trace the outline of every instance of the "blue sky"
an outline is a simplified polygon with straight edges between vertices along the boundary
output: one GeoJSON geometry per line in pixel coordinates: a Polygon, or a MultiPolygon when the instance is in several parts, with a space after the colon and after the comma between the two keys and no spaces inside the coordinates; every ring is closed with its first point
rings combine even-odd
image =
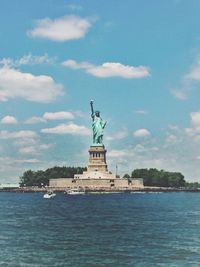
{"type": "Polygon", "coordinates": [[[188,181],[200,181],[200,60],[200,2],[196,0],[143,1],[127,0],[76,1],[58,0],[33,1],[17,0],[2,0],[0,12],[0,175],[0,182],[16,182],[26,169],[44,169],[54,166],[86,166],[88,158],[88,149],[92,140],[89,99],[94,99],[95,108],[101,111],[101,117],[109,122],[105,130],[104,143],[108,151],[107,157],[110,170],[115,172],[116,163],[120,174],[129,173],[136,168],[155,168],[182,172],[188,181]]]}

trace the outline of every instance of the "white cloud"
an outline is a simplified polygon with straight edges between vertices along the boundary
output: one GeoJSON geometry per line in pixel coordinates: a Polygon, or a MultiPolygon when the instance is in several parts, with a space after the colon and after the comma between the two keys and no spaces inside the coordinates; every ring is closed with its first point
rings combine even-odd
{"type": "Polygon", "coordinates": [[[6,124],[17,124],[18,122],[16,118],[12,116],[8,116],[10,115],[6,116],[3,118],[2,117],[1,123],[6,124]]]}
{"type": "Polygon", "coordinates": [[[16,145],[14,146],[21,147],[34,146],[38,145],[39,141],[39,136],[35,135],[37,136],[32,137],[18,138],[16,139],[14,143],[16,145]]]}
{"type": "Polygon", "coordinates": [[[53,145],[49,144],[45,144],[41,143],[40,138],[38,134],[32,131],[28,131],[10,132],[2,131],[0,135],[0,138],[5,139],[13,139],[15,140],[13,144],[18,148],[18,152],[21,154],[28,155],[38,155],[42,152],[48,149],[53,145]]]}
{"type": "Polygon", "coordinates": [[[183,131],[176,125],[168,125],[168,127],[171,131],[178,132],[183,131]]]}
{"type": "Polygon", "coordinates": [[[41,153],[39,152],[46,150],[50,148],[50,145],[44,144],[35,144],[34,146],[30,146],[20,147],[19,149],[19,153],[22,154],[27,154],[36,155],[41,153]]]}
{"type": "Polygon", "coordinates": [[[199,54],[195,60],[195,63],[191,66],[190,71],[185,75],[185,79],[190,80],[196,81],[200,81],[200,57],[199,54]]]}
{"type": "Polygon", "coordinates": [[[25,99],[29,101],[44,103],[49,103],[55,100],[58,96],[63,94],[63,86],[55,82],[52,77],[44,75],[35,76],[34,74],[19,72],[21,71],[14,69],[5,67],[0,69],[0,101],[6,101],[13,98],[21,98],[25,99]]]}
{"type": "Polygon", "coordinates": [[[186,92],[182,90],[172,90],[171,92],[174,97],[181,100],[186,100],[188,98],[186,92]]]}
{"type": "Polygon", "coordinates": [[[23,131],[12,132],[4,131],[0,131],[0,138],[3,139],[28,139],[37,138],[38,136],[36,132],[28,130],[21,130],[23,131]]]}
{"type": "Polygon", "coordinates": [[[191,112],[190,114],[191,122],[191,126],[190,128],[186,128],[185,131],[188,136],[193,137],[197,140],[195,141],[199,141],[200,135],[199,137],[200,131],[200,112],[191,112]]]}
{"type": "Polygon", "coordinates": [[[144,145],[138,144],[134,147],[134,151],[136,154],[140,153],[144,153],[146,151],[146,147],[145,149],[144,145]]]}
{"type": "Polygon", "coordinates": [[[181,100],[184,100],[188,98],[188,93],[190,92],[197,87],[200,81],[200,55],[197,55],[195,59],[194,58],[194,62],[191,66],[189,70],[186,74],[181,77],[181,84],[180,89],[176,90],[172,90],[171,92],[174,97],[181,100]]]}
{"type": "Polygon", "coordinates": [[[148,112],[144,110],[136,110],[135,113],[138,114],[142,115],[146,115],[148,112]]]}
{"type": "Polygon", "coordinates": [[[26,124],[34,124],[47,122],[49,120],[71,120],[75,118],[74,114],[78,116],[79,115],[75,112],[71,113],[73,112],[64,111],[61,111],[57,112],[45,112],[42,117],[40,117],[34,116],[30,118],[25,121],[26,124]]]}
{"type": "Polygon", "coordinates": [[[60,42],[83,38],[86,34],[91,26],[89,19],[73,15],[69,15],[71,16],[67,16],[55,19],[46,18],[39,20],[36,21],[36,28],[28,32],[28,36],[35,37],[44,38],[55,41],[60,42]]]}
{"type": "Polygon", "coordinates": [[[70,60],[72,59],[68,60],[67,60],[62,63],[63,66],[68,67],[75,70],[78,69],[86,69],[86,70],[90,68],[93,68],[94,66],[93,64],[86,62],[77,62],[74,60],[70,60]]]}
{"type": "MultiPolygon", "coordinates": [[[[40,160],[33,158],[29,159],[12,159],[12,162],[19,164],[33,164],[41,162],[40,161],[40,160]]],[[[10,158],[9,160],[11,160],[10,158]]]]}
{"type": "Polygon", "coordinates": [[[29,65],[35,65],[39,64],[48,63],[48,64],[53,62],[53,59],[50,59],[48,56],[48,54],[44,54],[43,56],[35,56],[30,53],[27,55],[25,55],[19,59],[15,61],[14,62],[14,66],[29,65]]]}
{"type": "Polygon", "coordinates": [[[108,156],[112,158],[125,157],[129,156],[130,155],[129,152],[122,150],[112,150],[108,152],[108,156]]]}
{"type": "Polygon", "coordinates": [[[73,60],[67,60],[62,63],[63,66],[68,67],[72,69],[83,69],[88,73],[92,75],[100,78],[119,77],[127,79],[141,78],[145,77],[150,76],[149,68],[144,66],[140,66],[136,67],[132,66],[124,65],[120,63],[114,62],[106,62],[101,65],[96,65],[96,66],[90,63],[86,62],[81,62],[79,63],[73,60]]]}
{"type": "Polygon", "coordinates": [[[45,54],[42,56],[35,56],[30,53],[20,58],[15,60],[10,58],[4,58],[0,60],[0,65],[1,65],[8,68],[17,67],[24,65],[36,65],[45,63],[50,64],[52,64],[53,63],[55,59],[51,58],[49,58],[47,54],[45,54]]]}
{"type": "Polygon", "coordinates": [[[34,116],[30,118],[25,121],[26,124],[34,124],[46,122],[46,120],[44,118],[40,117],[39,117],[34,116]]]}
{"type": "Polygon", "coordinates": [[[108,62],[106,63],[105,63],[100,66],[97,66],[89,69],[86,71],[94,76],[102,78],[113,77],[132,78],[142,78],[148,76],[149,76],[149,71],[147,67],[142,66],[136,67],[124,65],[120,63],[108,62]]]}
{"type": "Polygon", "coordinates": [[[107,142],[108,141],[117,140],[121,140],[127,137],[128,136],[128,132],[127,129],[122,129],[121,131],[117,132],[116,133],[106,137],[107,142]]]}
{"type": "Polygon", "coordinates": [[[13,59],[9,58],[4,58],[0,60],[0,66],[6,67],[9,68],[7,67],[11,67],[15,64],[14,63],[13,59]]]}
{"type": "Polygon", "coordinates": [[[45,144],[41,143],[40,138],[40,137],[36,132],[28,130],[25,130],[21,131],[12,132],[6,131],[0,131],[0,139],[7,140],[12,140],[10,141],[9,141],[9,145],[11,148],[14,144],[14,148],[17,148],[17,150],[20,154],[29,155],[38,155],[42,152],[48,149],[53,145],[51,144],[45,144]]]}
{"type": "Polygon", "coordinates": [[[34,146],[30,146],[28,147],[23,147],[19,149],[19,152],[22,154],[35,154],[36,152],[36,148],[34,146]]]}
{"type": "Polygon", "coordinates": [[[45,112],[43,116],[43,119],[48,120],[59,120],[70,119],[74,119],[74,115],[70,112],[65,111],[61,111],[59,112],[45,112]]]}
{"type": "Polygon", "coordinates": [[[137,130],[133,133],[134,137],[143,138],[141,137],[146,137],[150,135],[150,132],[146,129],[139,129],[137,130]]]}
{"type": "Polygon", "coordinates": [[[9,141],[9,145],[16,147],[19,153],[25,155],[38,155],[42,152],[48,149],[53,145],[49,144],[43,144],[40,142],[40,138],[38,134],[36,132],[28,130],[23,130],[25,131],[18,131],[14,132],[2,131],[0,133],[0,139],[7,140],[14,140],[14,142],[9,141]]]}
{"type": "Polygon", "coordinates": [[[146,146],[144,145],[138,144],[134,147],[133,152],[138,155],[141,154],[146,153],[146,154],[148,153],[153,154],[151,153],[155,152],[159,151],[159,148],[155,146],[147,145],[146,146]]]}
{"type": "Polygon", "coordinates": [[[172,145],[176,144],[176,143],[180,142],[180,140],[177,136],[173,134],[169,134],[166,139],[166,143],[172,145]]]}
{"type": "Polygon", "coordinates": [[[9,145],[13,145],[18,148],[17,149],[20,154],[29,155],[37,155],[51,147],[51,144],[42,144],[40,141],[39,135],[36,132],[28,130],[23,130],[25,131],[18,131],[14,132],[2,131],[0,133],[0,139],[7,140],[14,140],[14,142],[9,142],[9,145]]]}
{"type": "Polygon", "coordinates": [[[190,114],[191,118],[191,122],[193,126],[194,125],[196,127],[200,127],[200,112],[191,112],[190,114]]]}
{"type": "Polygon", "coordinates": [[[193,128],[186,128],[185,131],[188,136],[194,136],[195,131],[194,130],[193,128]]]}
{"type": "Polygon", "coordinates": [[[84,126],[79,125],[72,123],[68,123],[70,124],[61,124],[53,128],[49,128],[43,129],[40,131],[43,133],[54,134],[58,134],[63,135],[63,134],[80,135],[90,135],[90,130],[84,126]]]}

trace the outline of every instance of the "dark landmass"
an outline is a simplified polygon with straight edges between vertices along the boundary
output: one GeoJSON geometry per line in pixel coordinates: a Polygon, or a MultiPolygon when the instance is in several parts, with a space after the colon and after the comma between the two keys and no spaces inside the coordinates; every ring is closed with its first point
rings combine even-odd
{"type": "Polygon", "coordinates": [[[74,177],[75,174],[82,174],[84,170],[85,171],[86,171],[86,167],[70,167],[62,166],[64,167],[54,166],[56,167],[49,168],[45,170],[40,170],[36,171],[28,170],[25,172],[23,174],[20,178],[20,185],[21,187],[26,186],[24,187],[35,186],[41,187],[44,186],[48,186],[49,184],[49,180],[53,178],[55,179],[58,178],[70,178],[74,177]]]}
{"type": "MultiPolygon", "coordinates": [[[[145,192],[200,192],[200,184],[196,182],[191,182],[193,183],[186,182],[184,176],[179,172],[171,172],[163,170],[158,170],[154,168],[148,169],[136,169],[132,171],[131,175],[125,174],[122,179],[143,178],[145,188],[141,189],[136,188],[130,191],[145,192]]],[[[52,178],[70,178],[74,177],[74,174],[82,174],[86,169],[86,167],[68,167],[64,166],[62,167],[56,166],[45,170],[41,170],[35,171],[29,170],[23,173],[23,174],[20,178],[20,188],[14,189],[15,188],[7,189],[0,189],[0,191],[23,192],[43,192],[49,190],[49,180],[52,178]]],[[[116,188],[114,187],[109,190],[111,192],[117,191],[118,192],[128,192],[131,190],[129,188],[125,189],[116,188]]],[[[52,190],[59,191],[64,191],[64,189],[55,188],[52,190]]],[[[97,191],[109,191],[107,189],[101,188],[97,191]]],[[[86,191],[93,191],[90,189],[86,189],[86,191]]]]}
{"type": "Polygon", "coordinates": [[[183,175],[179,172],[171,172],[163,170],[158,170],[155,168],[152,168],[148,169],[136,169],[132,171],[131,176],[133,178],[142,177],[144,182],[144,186],[148,186],[165,187],[173,187],[177,188],[180,187],[184,187],[186,186],[186,182],[183,175]]]}

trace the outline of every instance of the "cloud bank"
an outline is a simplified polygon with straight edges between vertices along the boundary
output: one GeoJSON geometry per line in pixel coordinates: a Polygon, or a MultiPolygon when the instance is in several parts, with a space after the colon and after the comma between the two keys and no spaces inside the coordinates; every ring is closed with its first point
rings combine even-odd
{"type": "Polygon", "coordinates": [[[49,58],[48,54],[45,54],[41,56],[33,55],[30,53],[26,55],[25,55],[18,59],[6,58],[1,59],[0,61],[0,65],[1,65],[4,67],[10,67],[8,68],[15,67],[13,68],[25,65],[31,65],[48,64],[52,64],[55,60],[55,58],[49,58]]]}
{"type": "Polygon", "coordinates": [[[81,62],[79,63],[73,60],[67,60],[62,63],[63,66],[76,70],[77,69],[81,69],[85,70],[85,72],[93,76],[101,78],[118,77],[128,79],[143,78],[151,75],[148,67],[143,66],[133,67],[135,66],[124,65],[120,63],[114,62],[106,62],[101,65],[94,65],[90,63],[86,62],[81,62]]]}
{"type": "Polygon", "coordinates": [[[10,115],[6,116],[3,118],[2,117],[1,123],[6,124],[17,124],[18,122],[16,118],[12,116],[8,116],[10,115]]]}
{"type": "Polygon", "coordinates": [[[61,124],[55,127],[51,128],[46,128],[41,130],[42,133],[53,134],[57,134],[61,135],[65,134],[78,135],[87,136],[91,134],[90,130],[84,126],[75,124],[74,123],[71,123],[67,124],[61,124]]]}
{"type": "Polygon", "coordinates": [[[74,119],[74,115],[70,112],[65,111],[61,111],[59,112],[45,112],[43,116],[44,119],[47,120],[57,120],[70,119],[74,119]]]}
{"type": "Polygon", "coordinates": [[[63,86],[55,82],[51,76],[43,75],[39,75],[37,76],[30,73],[25,73],[15,69],[11,68],[4,67],[0,69],[0,101],[6,101],[9,99],[18,98],[22,98],[26,100],[34,102],[47,103],[53,102],[58,96],[63,94],[63,86]]]}
{"type": "Polygon", "coordinates": [[[88,31],[91,26],[91,25],[90,21],[86,18],[82,18],[78,16],[72,15],[68,16],[66,16],[59,18],[54,19],[46,18],[39,20],[36,21],[36,26],[34,29],[27,32],[28,36],[35,38],[43,38],[48,39],[54,41],[61,42],[79,39],[84,37],[88,31]]]}
{"type": "Polygon", "coordinates": [[[140,138],[150,136],[150,132],[146,129],[139,129],[137,130],[133,133],[134,137],[140,138]]]}
{"type": "Polygon", "coordinates": [[[180,100],[186,100],[188,97],[188,93],[199,86],[200,78],[200,55],[197,55],[195,59],[193,64],[190,66],[189,70],[181,79],[181,86],[177,89],[172,90],[171,92],[174,97],[180,100]]]}
{"type": "Polygon", "coordinates": [[[24,130],[15,132],[10,132],[3,130],[4,131],[0,131],[0,139],[29,139],[31,140],[37,138],[38,136],[36,132],[28,130],[24,130]]]}
{"type": "Polygon", "coordinates": [[[74,113],[67,111],[61,111],[57,112],[45,112],[42,117],[38,117],[34,116],[25,121],[26,124],[31,124],[44,123],[50,120],[73,120],[75,117],[74,113]]]}

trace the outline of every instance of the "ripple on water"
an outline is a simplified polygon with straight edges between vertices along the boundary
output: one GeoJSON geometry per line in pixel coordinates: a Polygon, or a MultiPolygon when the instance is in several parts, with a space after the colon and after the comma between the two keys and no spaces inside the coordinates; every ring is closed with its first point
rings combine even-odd
{"type": "Polygon", "coordinates": [[[60,193],[51,201],[44,200],[41,193],[25,194],[1,193],[0,198],[1,203],[0,212],[0,266],[28,266],[32,267],[47,266],[56,266],[61,267],[70,266],[77,267],[94,266],[99,267],[150,266],[198,266],[200,259],[200,194],[190,193],[140,194],[93,194],[86,196],[67,197],[60,193]]]}

